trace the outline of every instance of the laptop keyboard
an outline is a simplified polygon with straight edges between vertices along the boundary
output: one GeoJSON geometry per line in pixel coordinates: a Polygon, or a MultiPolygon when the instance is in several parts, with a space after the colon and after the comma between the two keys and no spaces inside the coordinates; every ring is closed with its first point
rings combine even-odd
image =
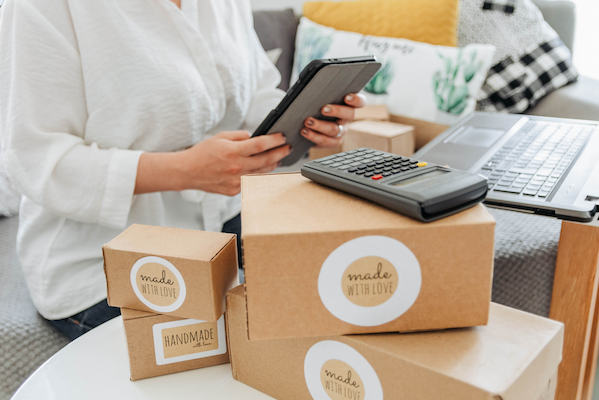
{"type": "Polygon", "coordinates": [[[489,189],[499,192],[511,193],[538,199],[546,199],[559,182],[583,148],[594,128],[593,126],[578,124],[556,123],[540,121],[531,121],[525,125],[501,148],[489,159],[478,173],[488,178],[489,189]]]}

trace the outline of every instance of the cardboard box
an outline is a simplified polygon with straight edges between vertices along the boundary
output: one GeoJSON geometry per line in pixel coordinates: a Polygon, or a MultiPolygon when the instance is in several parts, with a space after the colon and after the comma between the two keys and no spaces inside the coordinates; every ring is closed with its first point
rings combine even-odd
{"type": "Polygon", "coordinates": [[[105,275],[107,279],[108,303],[113,306],[208,321],[217,321],[224,312],[224,298],[226,291],[239,284],[236,239],[235,235],[209,232],[141,225],[133,225],[103,247],[105,275]]]}
{"type": "Polygon", "coordinates": [[[168,316],[127,309],[121,309],[129,354],[131,374],[131,380],[136,380],[227,363],[229,362],[225,325],[225,315],[221,316],[217,322],[212,322],[168,316]]]}
{"type": "Polygon", "coordinates": [[[488,319],[494,256],[494,220],[483,205],[432,223],[422,223],[357,197],[314,183],[298,174],[245,175],[242,179],[242,214],[245,275],[247,291],[250,339],[257,339],[439,329],[485,325],[488,319]]]}
{"type": "Polygon", "coordinates": [[[418,150],[449,128],[448,126],[401,116],[395,115],[391,115],[391,121],[397,123],[413,126],[415,130],[415,144],[416,150],[418,150]]]}
{"type": "Polygon", "coordinates": [[[243,285],[227,293],[227,308],[228,340],[231,353],[231,365],[234,378],[277,399],[356,400],[405,399],[432,400],[444,399],[475,400],[549,400],[554,398],[558,366],[561,360],[564,329],[561,323],[498,305],[492,304],[488,326],[426,333],[359,335],[253,341],[248,340],[246,306],[243,285]]]}
{"type": "Polygon", "coordinates": [[[357,121],[367,120],[374,121],[390,121],[390,115],[388,109],[386,105],[370,105],[355,110],[355,115],[354,120],[357,121]]]}
{"type": "Polygon", "coordinates": [[[399,155],[407,157],[412,156],[415,150],[415,144],[414,127],[406,125],[383,121],[369,121],[359,121],[348,124],[348,131],[345,137],[342,148],[345,151],[354,150],[359,148],[366,147],[399,155]]]}
{"type": "MultiPolygon", "coordinates": [[[[390,115],[386,105],[375,105],[373,106],[368,106],[361,108],[355,110],[355,121],[360,121],[364,120],[373,121],[390,121],[390,115]]],[[[311,148],[309,155],[310,160],[314,160],[345,151],[341,145],[337,147],[328,149],[311,148]]]]}

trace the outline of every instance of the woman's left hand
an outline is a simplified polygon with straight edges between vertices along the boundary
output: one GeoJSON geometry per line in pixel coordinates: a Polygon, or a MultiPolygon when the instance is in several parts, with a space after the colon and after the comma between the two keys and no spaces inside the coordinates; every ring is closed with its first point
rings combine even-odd
{"type": "Polygon", "coordinates": [[[324,121],[313,118],[307,118],[304,123],[304,127],[301,131],[302,136],[311,141],[319,148],[331,148],[339,146],[343,142],[343,137],[347,130],[346,124],[354,120],[355,113],[355,109],[364,107],[366,102],[364,96],[357,94],[350,94],[345,97],[345,105],[327,105],[322,108],[321,112],[324,116],[337,118],[337,122],[324,121]]]}

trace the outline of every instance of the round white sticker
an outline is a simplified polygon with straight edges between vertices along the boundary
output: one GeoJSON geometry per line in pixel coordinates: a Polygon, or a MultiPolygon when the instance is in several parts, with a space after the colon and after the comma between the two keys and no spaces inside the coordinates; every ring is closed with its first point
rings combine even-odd
{"type": "Polygon", "coordinates": [[[131,270],[130,279],[133,290],[141,302],[153,310],[164,313],[177,310],[184,302],[186,295],[186,286],[182,276],[175,266],[167,260],[153,256],[148,256],[137,261],[133,266],[131,270]]]}
{"type": "Polygon", "coordinates": [[[322,266],[319,276],[318,289],[321,300],[327,309],[336,317],[345,322],[359,326],[378,326],[394,320],[406,312],[415,302],[420,292],[422,281],[420,266],[417,259],[407,246],[397,240],[383,236],[365,236],[346,242],[331,253],[322,266]]]}
{"type": "Polygon", "coordinates": [[[304,363],[304,371],[307,387],[314,400],[383,400],[383,387],[376,373],[368,361],[355,349],[343,343],[335,341],[321,341],[310,348],[306,355],[304,363]]]}

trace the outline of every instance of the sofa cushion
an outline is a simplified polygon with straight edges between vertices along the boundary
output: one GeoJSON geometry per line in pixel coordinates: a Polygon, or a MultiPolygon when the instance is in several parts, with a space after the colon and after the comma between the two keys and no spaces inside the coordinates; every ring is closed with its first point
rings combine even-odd
{"type": "MultiPolygon", "coordinates": [[[[289,90],[295,49],[295,41],[298,23],[297,17],[292,9],[288,9],[280,11],[258,11],[254,12],[254,26],[260,41],[265,50],[272,55],[278,55],[278,59],[275,63],[281,75],[281,83],[278,88],[285,90],[289,90]]],[[[275,61],[272,57],[271,60],[275,61]]]]}
{"type": "Polygon", "coordinates": [[[364,91],[368,104],[386,104],[392,114],[451,126],[461,118],[474,111],[476,104],[476,98],[491,66],[494,50],[493,46],[485,45],[472,45],[462,48],[439,46],[404,39],[372,36],[367,36],[354,32],[340,31],[316,23],[303,16],[298,31],[293,80],[309,62],[315,59],[375,55],[384,66],[366,86],[364,91]]]}
{"type": "Polygon", "coordinates": [[[494,60],[494,65],[490,70],[488,78],[479,95],[478,107],[479,111],[520,113],[535,105],[541,98],[559,88],[577,79],[578,75],[572,64],[572,58],[569,49],[565,46],[556,33],[545,21],[538,7],[530,0],[462,0],[458,33],[458,46],[464,46],[475,43],[484,43],[494,45],[497,49],[494,60]]]}
{"type": "Polygon", "coordinates": [[[317,23],[340,30],[356,32],[366,35],[402,38],[438,45],[451,46],[456,46],[457,27],[459,8],[459,0],[359,0],[355,1],[335,2],[326,1],[318,2],[307,2],[304,6],[304,16],[317,23]]]}

